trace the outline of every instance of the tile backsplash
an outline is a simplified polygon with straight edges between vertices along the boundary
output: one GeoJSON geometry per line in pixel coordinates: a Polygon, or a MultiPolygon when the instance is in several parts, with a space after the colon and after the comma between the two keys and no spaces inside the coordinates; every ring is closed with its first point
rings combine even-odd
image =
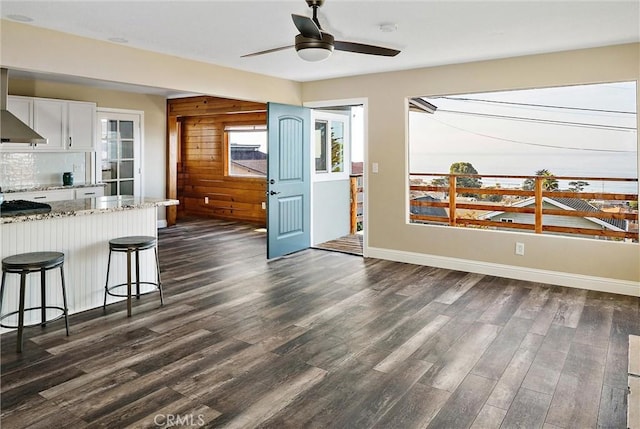
{"type": "Polygon", "coordinates": [[[40,153],[28,152],[24,153],[12,152],[0,153],[0,185],[3,189],[26,188],[44,185],[62,185],[62,176],[64,172],[74,172],[74,184],[82,184],[86,182],[85,177],[87,170],[86,153],[40,153]]]}

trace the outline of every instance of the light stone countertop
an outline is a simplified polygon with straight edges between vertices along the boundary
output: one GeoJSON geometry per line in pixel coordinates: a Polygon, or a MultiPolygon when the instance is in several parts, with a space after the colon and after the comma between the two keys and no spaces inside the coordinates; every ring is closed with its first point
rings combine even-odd
{"type": "Polygon", "coordinates": [[[2,191],[5,194],[23,192],[33,192],[54,190],[71,189],[77,189],[93,187],[106,187],[107,183],[85,183],[81,184],[77,184],[66,186],[59,184],[40,185],[36,186],[17,188],[3,188],[2,191]]]}
{"type": "Polygon", "coordinates": [[[14,223],[58,218],[74,216],[80,216],[135,209],[162,206],[171,206],[179,204],[179,200],[167,199],[127,196],[106,196],[102,197],[78,199],[74,200],[56,201],[47,202],[51,207],[51,211],[47,213],[43,213],[27,215],[5,216],[0,217],[0,224],[14,223]]]}

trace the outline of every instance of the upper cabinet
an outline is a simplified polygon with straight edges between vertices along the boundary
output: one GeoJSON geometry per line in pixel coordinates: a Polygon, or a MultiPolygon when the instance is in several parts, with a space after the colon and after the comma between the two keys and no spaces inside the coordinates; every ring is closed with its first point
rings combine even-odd
{"type": "Polygon", "coordinates": [[[96,103],[70,101],[67,102],[68,114],[68,124],[67,149],[74,151],[96,151],[96,135],[95,131],[96,121],[96,103]]]}
{"type": "Polygon", "coordinates": [[[66,115],[67,111],[65,102],[61,100],[41,99],[35,98],[33,104],[33,129],[48,140],[46,145],[37,145],[37,150],[60,151],[65,149],[66,131],[67,126],[66,115]]]}
{"type": "Polygon", "coordinates": [[[96,150],[95,126],[96,114],[96,103],[15,96],[8,96],[8,110],[48,140],[47,144],[31,146],[27,144],[1,144],[0,149],[10,151],[52,151],[56,152],[65,151],[74,151],[83,152],[96,150]]]}

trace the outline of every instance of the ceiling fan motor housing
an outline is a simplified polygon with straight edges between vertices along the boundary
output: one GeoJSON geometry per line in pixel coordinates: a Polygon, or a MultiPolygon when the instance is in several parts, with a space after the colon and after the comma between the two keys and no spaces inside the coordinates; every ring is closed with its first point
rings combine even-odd
{"type": "Polygon", "coordinates": [[[295,46],[297,52],[304,49],[323,49],[328,50],[332,52],[334,49],[334,37],[330,34],[322,31],[322,39],[320,40],[303,36],[304,35],[298,34],[295,38],[295,46]]]}
{"type": "Polygon", "coordinates": [[[321,7],[323,4],[325,0],[306,0],[306,4],[307,3],[309,7],[315,7],[313,6],[321,7]]]}

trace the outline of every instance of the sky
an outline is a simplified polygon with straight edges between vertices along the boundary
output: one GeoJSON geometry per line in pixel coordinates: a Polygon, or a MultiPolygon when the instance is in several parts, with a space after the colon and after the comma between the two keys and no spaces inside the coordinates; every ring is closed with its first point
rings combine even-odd
{"type": "Polygon", "coordinates": [[[410,172],[447,173],[452,162],[470,162],[480,174],[534,175],[536,170],[547,169],[556,175],[598,177],[637,177],[638,166],[637,147],[636,90],[635,82],[619,82],[615,83],[487,93],[469,94],[424,98],[438,108],[434,114],[410,113],[410,172]]]}

